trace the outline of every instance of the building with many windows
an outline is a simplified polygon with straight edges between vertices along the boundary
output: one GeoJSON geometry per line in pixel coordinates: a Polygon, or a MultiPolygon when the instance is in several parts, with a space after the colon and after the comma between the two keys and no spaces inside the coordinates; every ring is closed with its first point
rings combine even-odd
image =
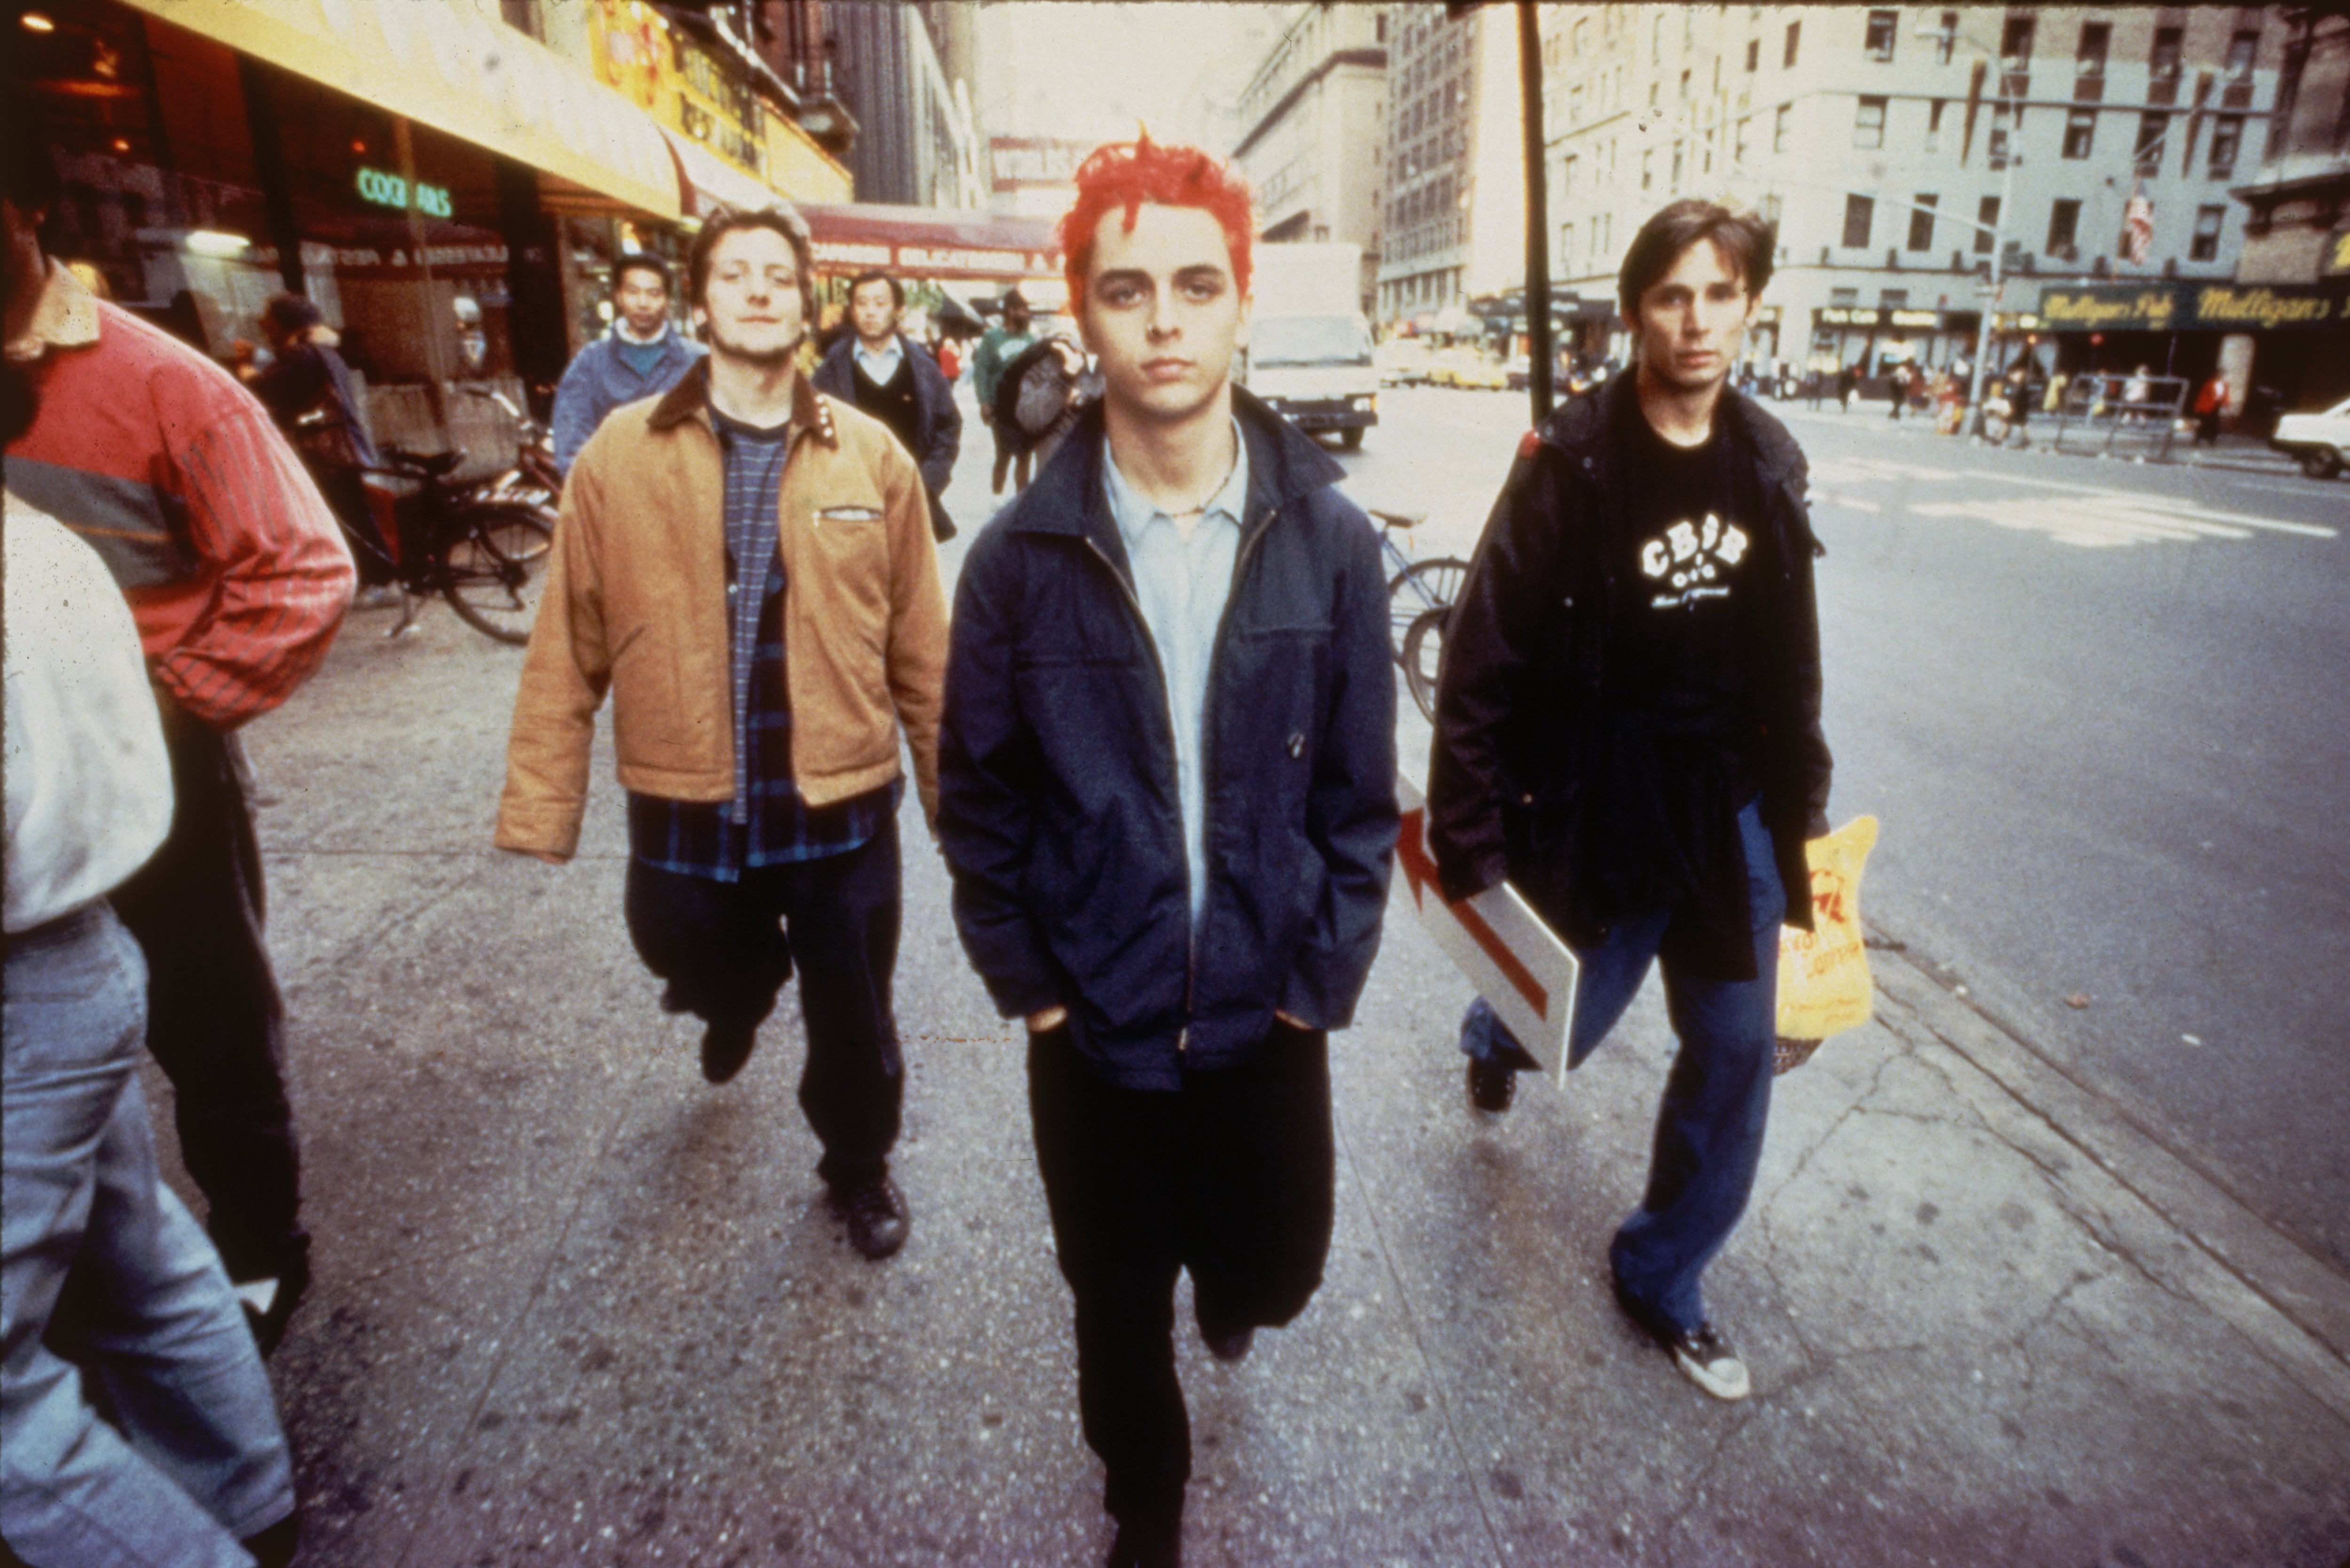
{"type": "Polygon", "coordinates": [[[2233,284],[2248,210],[2233,193],[2262,156],[2289,31],[2277,8],[2010,6],[1646,6],[1560,8],[1545,16],[1545,109],[1555,269],[1569,293],[1610,296],[1624,248],[1646,215],[1680,195],[1728,197],[1779,223],[1778,270],[1750,349],[1755,359],[1880,373],[1898,359],[1940,367],[1970,356],[1984,306],[1993,306],[2002,358],[2031,350],[2044,364],[2152,364],[2185,375],[2206,373],[2219,359],[2222,329],[2156,330],[2163,312],[2106,319],[2103,299],[2122,286],[2169,298],[2180,289],[2233,284]]]}
{"type": "Polygon", "coordinates": [[[1388,82],[1380,241],[1374,320],[1385,328],[1409,322],[1415,330],[1474,331],[1462,308],[1470,298],[1523,286],[1524,193],[1514,15],[1508,7],[1482,7],[1456,16],[1434,5],[1398,5],[1388,11],[1388,82]]]}
{"type": "Polygon", "coordinates": [[[1364,248],[1366,311],[1369,308],[1378,272],[1380,223],[1380,168],[1361,151],[1383,143],[1388,14],[1382,8],[1322,3],[1300,5],[1252,74],[1239,101],[1242,130],[1231,157],[1251,183],[1258,205],[1261,238],[1266,242],[1324,241],[1353,243],[1364,248]]]}

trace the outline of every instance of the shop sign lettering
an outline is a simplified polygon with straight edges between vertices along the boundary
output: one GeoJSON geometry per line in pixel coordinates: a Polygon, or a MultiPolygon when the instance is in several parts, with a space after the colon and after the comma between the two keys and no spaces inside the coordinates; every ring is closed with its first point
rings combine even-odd
{"type": "Polygon", "coordinates": [[[1824,306],[1815,311],[1817,325],[1825,327],[1890,327],[1908,329],[1939,330],[1944,327],[1940,312],[1929,309],[1824,306]]]}
{"type": "Polygon", "coordinates": [[[2350,276],[2350,224],[2333,233],[2326,242],[2320,267],[2320,275],[2327,278],[2350,276]]]}
{"type": "Polygon", "coordinates": [[[2314,326],[2332,318],[2334,301],[2310,296],[2282,296],[2270,287],[2241,288],[2217,285],[2199,289],[2194,305],[2197,324],[2234,326],[2242,325],[2269,328],[2283,326],[2314,326]]]}
{"type": "Polygon", "coordinates": [[[410,182],[399,175],[363,166],[358,170],[356,183],[359,196],[371,203],[403,210],[413,208],[429,215],[446,218],[452,215],[452,203],[448,189],[419,182],[414,185],[412,203],[410,182]]]}
{"type": "Polygon", "coordinates": [[[2060,330],[2261,330],[2317,327],[2342,320],[2348,304],[2339,286],[2241,286],[2215,283],[2046,289],[2042,296],[2038,314],[2048,327],[2060,330]]]}

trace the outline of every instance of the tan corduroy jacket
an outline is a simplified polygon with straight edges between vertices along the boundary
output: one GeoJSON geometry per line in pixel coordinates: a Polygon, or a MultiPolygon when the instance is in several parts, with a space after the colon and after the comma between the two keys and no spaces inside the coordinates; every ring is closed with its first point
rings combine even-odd
{"type": "MultiPolygon", "coordinates": [[[[709,410],[706,359],[665,394],[615,410],[582,450],[567,478],[542,603],[526,652],[514,713],[495,842],[501,848],[567,859],[576,851],[585,802],[596,711],[610,689],[619,783],[628,790],[670,800],[718,803],[733,797],[734,760],[723,516],[723,459],[709,410]]],[[[828,805],[879,787],[899,775],[899,727],[909,742],[925,817],[935,819],[938,741],[948,620],[924,490],[916,465],[881,423],[812,389],[804,377],[795,386],[793,441],[779,490],[779,529],[794,783],[811,805],[828,805]]]]}

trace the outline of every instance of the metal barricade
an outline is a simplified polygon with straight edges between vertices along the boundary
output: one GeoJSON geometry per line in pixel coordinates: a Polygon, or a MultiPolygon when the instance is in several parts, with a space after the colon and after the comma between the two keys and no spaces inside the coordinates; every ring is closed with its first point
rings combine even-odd
{"type": "Polygon", "coordinates": [[[2058,408],[2051,450],[2106,457],[2126,456],[2135,461],[2168,461],[2193,383],[2186,378],[2084,371],[2070,379],[2058,408]]]}

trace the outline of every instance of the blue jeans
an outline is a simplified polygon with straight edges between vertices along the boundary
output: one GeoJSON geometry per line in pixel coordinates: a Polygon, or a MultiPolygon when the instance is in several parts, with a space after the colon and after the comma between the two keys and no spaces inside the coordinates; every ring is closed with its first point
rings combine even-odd
{"type": "MultiPolygon", "coordinates": [[[[1616,1282],[1628,1307],[1652,1329],[1692,1332],[1705,1322],[1700,1277],[1735,1228],[1749,1199],[1763,1144],[1773,1064],[1779,934],[1786,906],[1770,837],[1752,803],[1738,817],[1748,872],[1757,977],[1746,981],[1711,981],[1691,975],[1669,960],[1662,966],[1669,1014],[1679,1042],[1656,1123],[1650,1174],[1643,1202],[1619,1229],[1609,1250],[1616,1282]]],[[[1611,929],[1597,945],[1578,950],[1578,992],[1568,1046],[1569,1065],[1579,1064],[1612,1030],[1648,975],[1673,915],[1670,909],[1611,929]]],[[[1461,1049],[1480,1060],[1505,1061],[1523,1049],[1481,997],[1463,1020],[1461,1049]]]]}
{"type": "Polygon", "coordinates": [[[295,1503],[288,1452],[255,1341],[209,1239],[161,1179],[136,1072],[145,1019],[145,967],[136,944],[102,901],[33,932],[8,937],[5,980],[5,1203],[0,1220],[0,1537],[36,1568],[225,1568],[252,1561],[237,1543],[288,1516],[295,1503]]]}

